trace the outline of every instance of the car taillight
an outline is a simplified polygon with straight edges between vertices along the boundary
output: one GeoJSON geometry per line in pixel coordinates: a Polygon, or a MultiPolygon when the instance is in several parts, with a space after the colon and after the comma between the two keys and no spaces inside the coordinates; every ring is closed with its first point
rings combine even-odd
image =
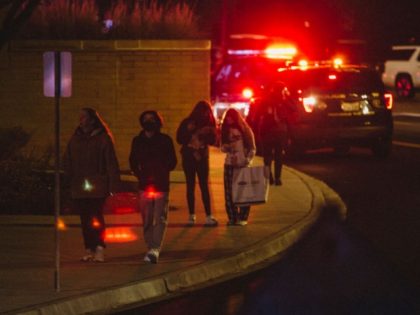
{"type": "Polygon", "coordinates": [[[309,113],[313,112],[314,108],[315,107],[317,102],[315,97],[306,97],[302,98],[302,103],[306,112],[309,113]]]}
{"type": "Polygon", "coordinates": [[[251,99],[254,95],[254,94],[253,90],[249,88],[244,88],[246,89],[243,89],[242,93],[243,97],[248,98],[246,99],[251,99]]]}
{"type": "Polygon", "coordinates": [[[393,104],[393,95],[390,93],[385,93],[384,96],[385,100],[385,104],[386,108],[390,110],[391,108],[392,110],[393,104]]]}

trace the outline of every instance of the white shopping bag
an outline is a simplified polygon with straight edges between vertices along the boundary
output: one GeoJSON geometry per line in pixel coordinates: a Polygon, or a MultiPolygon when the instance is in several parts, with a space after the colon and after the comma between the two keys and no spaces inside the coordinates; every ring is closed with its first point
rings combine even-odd
{"type": "Polygon", "coordinates": [[[240,206],[259,204],[266,203],[268,198],[269,182],[269,169],[265,166],[257,166],[251,167],[235,168],[233,172],[232,189],[232,200],[235,205],[240,206]]]}

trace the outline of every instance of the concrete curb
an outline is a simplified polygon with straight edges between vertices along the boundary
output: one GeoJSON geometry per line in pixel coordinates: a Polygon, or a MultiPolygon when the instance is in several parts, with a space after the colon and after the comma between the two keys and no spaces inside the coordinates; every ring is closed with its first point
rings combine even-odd
{"type": "Polygon", "coordinates": [[[251,271],[264,262],[285,251],[300,239],[305,233],[318,219],[322,209],[327,206],[336,207],[344,220],[346,213],[346,206],[337,193],[329,187],[325,183],[293,169],[286,168],[301,180],[312,194],[312,204],[307,215],[286,230],[282,230],[250,247],[246,250],[233,256],[221,259],[213,260],[179,271],[171,272],[157,278],[149,279],[121,287],[113,288],[74,298],[60,300],[44,305],[39,305],[29,310],[15,313],[27,315],[44,314],[99,314],[108,313],[131,306],[145,304],[158,300],[162,300],[187,291],[196,287],[204,287],[216,282],[244,274],[251,271]]]}

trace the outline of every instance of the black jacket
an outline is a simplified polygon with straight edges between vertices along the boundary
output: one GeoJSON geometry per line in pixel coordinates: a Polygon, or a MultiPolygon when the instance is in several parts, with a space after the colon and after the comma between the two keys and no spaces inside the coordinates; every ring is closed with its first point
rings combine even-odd
{"type": "Polygon", "coordinates": [[[208,145],[214,145],[216,141],[216,130],[215,126],[209,125],[201,127],[198,127],[193,130],[188,130],[188,124],[194,121],[190,120],[192,119],[187,118],[183,120],[178,128],[177,133],[176,139],[179,144],[182,145],[181,149],[181,153],[184,157],[193,156],[194,152],[199,154],[203,158],[207,158],[209,155],[208,145]],[[201,144],[200,148],[194,148],[190,146],[191,138],[192,140],[193,135],[196,135],[201,144]]]}
{"type": "Polygon", "coordinates": [[[157,191],[168,192],[169,190],[169,174],[175,167],[177,163],[177,160],[172,139],[167,135],[159,132],[150,138],[147,138],[143,130],[139,135],[133,138],[129,160],[130,166],[131,169],[139,181],[139,189],[145,190],[152,185],[157,191]]]}

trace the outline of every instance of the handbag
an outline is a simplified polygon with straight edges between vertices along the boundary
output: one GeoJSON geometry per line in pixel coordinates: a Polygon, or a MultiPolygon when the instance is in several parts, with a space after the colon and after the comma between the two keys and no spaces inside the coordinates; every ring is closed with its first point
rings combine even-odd
{"type": "Polygon", "coordinates": [[[252,167],[235,168],[233,171],[232,188],[232,200],[234,205],[239,206],[245,206],[249,205],[262,204],[267,202],[269,189],[269,169],[265,166],[256,166],[252,167]]]}

